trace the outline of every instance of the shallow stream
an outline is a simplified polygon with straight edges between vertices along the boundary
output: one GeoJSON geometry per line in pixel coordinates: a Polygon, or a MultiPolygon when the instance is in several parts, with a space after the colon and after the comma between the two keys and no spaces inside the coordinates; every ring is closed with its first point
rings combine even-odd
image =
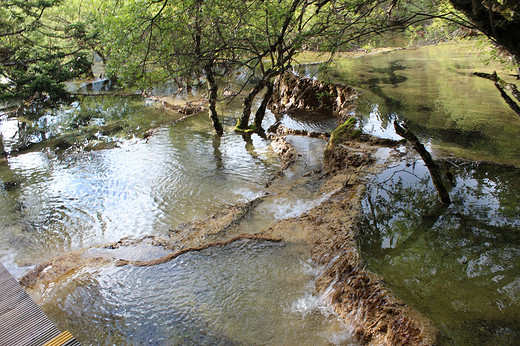
{"type": "MultiPolygon", "coordinates": [[[[5,118],[1,126],[6,151],[14,150],[20,141],[37,143],[53,134],[63,133],[67,124],[95,110],[108,115],[125,110],[124,121],[131,136],[95,137],[96,142],[113,144],[106,149],[95,150],[38,148],[12,156],[0,169],[3,188],[0,193],[0,254],[2,263],[19,278],[35,265],[71,250],[118,241],[122,237],[138,238],[148,235],[162,235],[184,223],[207,217],[228,206],[252,200],[265,192],[265,185],[280,168],[279,158],[267,148],[268,142],[255,134],[248,140],[232,132],[240,105],[222,105],[226,132],[222,138],[215,136],[204,113],[177,122],[179,115],[159,110],[153,103],[140,103],[133,98],[96,96],[97,105],[88,100],[50,111],[46,117],[48,132],[38,138],[20,131],[20,119],[5,118]],[[146,139],[132,137],[132,132],[152,122],[165,124],[146,139]]],[[[313,345],[345,343],[350,339],[349,331],[330,313],[313,288],[317,270],[310,262],[307,246],[300,244],[273,244],[256,241],[246,241],[193,254],[186,254],[169,263],[147,268],[87,267],[58,283],[46,286],[39,297],[42,308],[61,329],[70,330],[83,344],[267,344],[276,343],[313,345]]],[[[301,160],[287,174],[286,178],[271,187],[280,196],[266,201],[235,232],[256,233],[277,220],[300,215],[317,203],[317,189],[293,185],[306,172],[323,167],[321,157],[326,141],[292,136],[288,139],[302,154],[301,160]]],[[[141,248],[124,256],[160,256],[166,254],[155,249],[141,248]]],[[[322,126],[319,122],[296,118],[289,120],[301,127],[322,126]]],[[[274,123],[274,118],[269,114],[265,124],[274,123]]],[[[87,127],[97,119],[89,115],[87,127]]]]}
{"type": "MultiPolygon", "coordinates": [[[[176,122],[180,117],[136,98],[99,96],[49,111],[39,131],[27,132],[28,119],[1,118],[0,129],[6,150],[58,134],[65,140],[69,129],[88,124],[88,136],[81,135],[81,141],[95,140],[88,151],[56,147],[34,146],[11,157],[0,168],[0,260],[18,278],[37,264],[71,250],[117,241],[121,238],[163,234],[185,222],[207,217],[227,206],[252,200],[265,192],[265,185],[281,166],[278,158],[268,148],[268,142],[255,134],[249,141],[232,132],[241,105],[220,105],[226,130],[222,139],[215,136],[205,113],[176,122]],[[106,126],[95,115],[106,114],[119,128],[113,135],[103,134],[106,126]],[[135,138],[154,125],[160,127],[144,139],[135,138]]],[[[42,309],[63,329],[69,329],[83,344],[351,344],[348,330],[333,317],[313,290],[318,269],[309,262],[309,250],[301,244],[246,241],[184,255],[168,263],[146,268],[126,267],[86,268],[42,293],[42,309]]],[[[369,177],[370,185],[363,203],[360,244],[368,268],[382,275],[399,296],[433,320],[441,330],[443,343],[463,344],[508,343],[520,337],[520,229],[519,173],[518,168],[460,164],[452,168],[456,183],[451,192],[455,202],[448,210],[439,206],[421,163],[397,163],[380,173],[369,177]]],[[[473,70],[491,72],[469,53],[469,43],[456,46],[426,47],[339,61],[326,78],[351,84],[363,89],[358,112],[364,129],[385,137],[394,137],[390,121],[396,117],[406,120],[435,153],[451,152],[467,158],[483,159],[520,166],[520,120],[504,105],[491,82],[470,76],[473,70]]],[[[325,140],[289,136],[301,158],[271,189],[279,195],[260,205],[240,227],[241,232],[255,233],[279,219],[297,216],[320,202],[319,182],[302,185],[295,183],[307,172],[321,168],[325,140]]],[[[285,117],[282,124],[298,129],[331,130],[331,119],[316,121],[303,117],[285,117]]],[[[266,125],[275,121],[268,115],[266,125]]]]}

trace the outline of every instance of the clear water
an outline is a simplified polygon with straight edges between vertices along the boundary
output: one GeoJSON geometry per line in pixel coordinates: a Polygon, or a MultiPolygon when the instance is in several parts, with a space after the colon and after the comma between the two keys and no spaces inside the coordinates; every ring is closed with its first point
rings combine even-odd
{"type": "Polygon", "coordinates": [[[213,345],[249,345],[253,344],[320,345],[348,343],[348,330],[331,315],[315,292],[313,282],[315,271],[307,260],[307,249],[301,246],[247,241],[232,244],[223,248],[213,248],[201,252],[183,255],[168,263],[150,267],[110,267],[97,272],[84,272],[62,286],[52,299],[43,304],[43,310],[61,326],[74,330],[77,338],[94,344],[213,345]]]}
{"type": "MultiPolygon", "coordinates": [[[[247,139],[233,133],[240,104],[220,105],[226,132],[222,139],[214,136],[206,113],[175,123],[176,117],[145,102],[115,96],[107,102],[100,98],[49,112],[40,131],[26,131],[30,120],[0,118],[0,131],[7,151],[22,141],[41,144],[0,164],[0,261],[19,278],[34,265],[69,250],[117,240],[164,233],[182,223],[210,215],[227,205],[251,200],[263,192],[265,184],[281,165],[268,149],[266,141],[257,136],[247,139]],[[46,138],[65,133],[79,110],[83,127],[101,126],[95,112],[106,115],[123,128],[112,135],[94,136],[96,141],[114,143],[102,151],[56,150],[45,145],[46,138]],[[160,126],[147,140],[138,138],[149,126],[160,126]]],[[[315,270],[308,264],[307,250],[300,245],[247,242],[182,256],[167,264],[146,268],[86,268],[46,294],[42,307],[62,329],[68,329],[84,343],[100,344],[313,344],[350,343],[349,333],[327,314],[319,298],[313,295],[315,270]]],[[[392,289],[402,298],[434,321],[442,332],[442,344],[510,344],[519,339],[520,246],[519,233],[519,170],[489,165],[454,168],[456,185],[451,192],[455,204],[448,209],[440,208],[420,162],[408,167],[403,163],[373,177],[363,205],[365,211],[360,242],[369,268],[383,275],[392,289]],[[400,171],[413,169],[414,176],[400,171]]],[[[490,159],[519,166],[519,119],[504,106],[492,83],[470,75],[473,70],[491,72],[470,54],[468,45],[428,47],[338,62],[328,78],[363,87],[358,114],[363,117],[361,125],[379,135],[392,138],[391,119],[404,119],[436,151],[444,150],[464,157],[490,159]]],[[[256,232],[276,220],[298,215],[320,202],[319,183],[312,174],[303,182],[297,182],[305,173],[320,168],[325,140],[290,137],[289,141],[298,148],[302,158],[270,189],[278,195],[265,201],[235,232],[256,232]]],[[[327,131],[332,127],[330,118],[311,121],[304,115],[283,118],[284,125],[300,129],[327,131]]],[[[265,128],[275,121],[270,114],[265,121],[265,128]]],[[[77,132],[82,142],[88,138],[77,132]]]]}
{"type": "MultiPolygon", "coordinates": [[[[201,114],[170,125],[163,125],[145,140],[133,136],[136,130],[142,131],[153,124],[167,124],[176,120],[175,116],[158,110],[153,104],[132,99],[112,97],[87,99],[45,114],[46,127],[39,138],[19,131],[20,119],[4,119],[0,127],[7,152],[23,141],[41,142],[41,147],[10,157],[7,163],[0,166],[0,259],[15,276],[20,277],[36,264],[71,250],[116,241],[124,237],[137,238],[147,235],[160,235],[182,223],[207,217],[229,205],[251,200],[264,192],[266,183],[280,168],[279,158],[267,148],[268,142],[255,135],[247,139],[232,132],[240,106],[235,104],[222,106],[226,134],[220,138],[214,135],[207,114],[201,114]],[[78,119],[87,119],[79,128],[87,128],[103,113],[109,120],[121,111],[125,111],[117,118],[129,126],[113,136],[116,146],[101,150],[56,150],[45,146],[46,141],[65,132],[68,124],[78,119]]],[[[333,344],[350,343],[350,333],[328,312],[314,292],[315,270],[308,261],[308,250],[305,246],[247,242],[185,255],[167,264],[148,268],[83,268],[71,277],[46,287],[40,298],[44,310],[61,329],[69,330],[84,344],[293,344],[333,344]]],[[[303,153],[301,159],[273,189],[276,194],[234,232],[258,232],[278,219],[299,215],[312,206],[318,188],[308,189],[303,185],[287,188],[310,169],[320,169],[325,140],[292,137],[290,141],[303,153]]],[[[266,119],[266,127],[275,120],[270,113],[266,119]]],[[[150,256],[158,252],[150,249],[150,256]]]]}
{"type": "MultiPolygon", "coordinates": [[[[449,166],[454,178],[450,194],[454,203],[447,209],[441,206],[422,161],[398,163],[371,177],[368,190],[362,204],[363,210],[359,241],[368,268],[382,275],[389,286],[400,297],[434,321],[441,332],[440,344],[467,345],[495,344],[502,345],[516,344],[520,337],[520,169],[490,164],[449,166]]],[[[490,72],[501,69],[499,65],[485,65],[474,55],[472,43],[442,45],[394,52],[341,61],[331,73],[331,78],[363,88],[357,115],[362,116],[361,125],[365,130],[382,137],[400,139],[393,130],[392,121],[396,119],[405,120],[435,154],[451,154],[472,159],[492,161],[520,167],[520,119],[508,108],[491,82],[471,75],[475,71],[490,72]]]]}
{"type": "Polygon", "coordinates": [[[413,49],[408,49],[382,54],[374,54],[354,59],[340,59],[324,78],[358,87],[362,92],[356,113],[361,119],[360,124],[366,130],[376,135],[392,138],[400,138],[394,134],[392,123],[393,119],[405,120],[411,129],[427,144],[435,150],[461,157],[484,160],[520,166],[520,119],[505,103],[492,82],[472,75],[474,71],[491,73],[495,70],[505,79],[511,78],[508,71],[503,71],[504,66],[492,62],[486,65],[482,60],[486,53],[479,52],[474,43],[470,42],[441,44],[413,49]]]}
{"type": "MultiPolygon", "coordinates": [[[[10,158],[8,164],[0,166],[0,177],[1,181],[17,184],[14,188],[1,190],[2,226],[0,234],[0,246],[3,256],[14,252],[17,263],[37,263],[43,259],[71,249],[84,247],[94,244],[116,241],[125,236],[136,237],[151,234],[160,234],[181,223],[207,216],[226,205],[246,200],[259,191],[278,166],[277,158],[267,150],[267,143],[258,137],[249,151],[245,149],[247,145],[240,136],[228,134],[218,140],[214,135],[204,114],[186,120],[179,124],[161,128],[147,141],[138,140],[126,142],[121,148],[95,151],[76,151],[61,153],[45,150],[23,154],[10,158]]],[[[147,116],[145,108],[142,115],[147,116]]]]}
{"type": "Polygon", "coordinates": [[[500,344],[513,344],[520,339],[520,214],[520,170],[486,164],[476,165],[463,165],[453,170],[455,185],[450,192],[454,203],[447,209],[437,201],[437,196],[424,165],[420,161],[408,165],[404,163],[394,166],[371,178],[372,183],[362,204],[364,212],[360,227],[360,243],[364,259],[370,269],[383,275],[389,286],[403,299],[432,319],[441,332],[441,344],[466,345],[500,344]]]}

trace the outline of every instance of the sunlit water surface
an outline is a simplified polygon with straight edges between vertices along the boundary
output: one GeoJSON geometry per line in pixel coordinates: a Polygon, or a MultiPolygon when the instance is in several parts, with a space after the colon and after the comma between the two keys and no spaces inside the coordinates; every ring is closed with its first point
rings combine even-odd
{"type": "Polygon", "coordinates": [[[150,267],[110,267],[97,272],[83,272],[59,289],[58,293],[43,305],[43,310],[61,326],[74,330],[77,338],[96,344],[207,345],[245,345],[258,344],[321,345],[345,343],[349,341],[349,332],[327,309],[316,295],[313,282],[316,271],[308,261],[306,248],[295,245],[257,242],[239,242],[222,248],[214,248],[181,256],[168,263],[150,267]]]}
{"type": "MultiPolygon", "coordinates": [[[[18,278],[38,263],[69,250],[131,237],[160,234],[185,222],[208,216],[227,205],[251,200],[265,191],[264,185],[281,165],[267,147],[267,142],[255,135],[249,141],[232,132],[241,106],[230,105],[221,110],[227,133],[220,139],[212,133],[206,113],[161,127],[145,141],[129,137],[111,149],[92,151],[57,151],[44,148],[10,157],[7,164],[0,165],[0,178],[4,186],[0,191],[0,259],[18,278]]],[[[71,330],[83,343],[184,344],[310,344],[349,343],[348,335],[314,295],[313,283],[317,272],[308,261],[308,251],[301,245],[246,242],[184,255],[168,263],[148,268],[88,268],[48,292],[42,307],[61,328],[71,330]]],[[[369,268],[383,275],[392,289],[407,302],[432,319],[441,330],[441,342],[455,344],[509,343],[519,338],[520,254],[518,169],[489,166],[462,166],[453,170],[457,182],[451,193],[455,204],[448,209],[440,208],[420,162],[408,167],[403,162],[372,178],[363,206],[360,243],[369,268]]],[[[489,72],[462,47],[428,47],[338,62],[328,78],[364,88],[357,113],[362,127],[380,136],[397,138],[390,125],[394,118],[406,120],[430,148],[468,157],[490,159],[519,166],[519,120],[503,105],[491,82],[470,76],[473,69],[489,72]]],[[[319,182],[296,183],[307,172],[321,168],[325,140],[289,136],[289,142],[297,148],[302,158],[270,189],[280,195],[266,200],[236,232],[256,232],[277,220],[298,215],[320,202],[319,182]]],[[[148,123],[169,124],[169,115],[145,103],[129,108],[127,99],[99,104],[98,111],[116,118],[122,109],[132,120],[127,132],[138,131],[148,123]]],[[[284,126],[313,131],[328,131],[335,126],[331,118],[312,120],[304,114],[282,117],[284,126]]],[[[23,127],[19,121],[3,118],[0,127],[7,150],[15,143],[23,127]]],[[[48,116],[46,126],[53,131],[61,131],[55,117],[69,118],[58,111],[48,116]]],[[[264,127],[275,122],[269,114],[264,127]]],[[[31,140],[41,140],[42,134],[35,133],[31,140]]]]}
{"type": "MultiPolygon", "coordinates": [[[[246,139],[232,132],[239,107],[231,105],[222,109],[226,133],[221,139],[213,134],[207,114],[201,114],[170,125],[162,126],[145,140],[130,137],[110,149],[90,151],[70,149],[62,152],[45,148],[12,156],[0,169],[0,174],[4,187],[0,194],[0,249],[1,261],[19,278],[36,264],[73,249],[116,241],[124,237],[136,238],[163,234],[183,223],[207,217],[229,205],[252,200],[265,192],[265,185],[280,168],[279,158],[267,148],[268,142],[256,135],[246,139]]],[[[85,268],[59,285],[50,285],[42,294],[42,308],[60,328],[69,330],[84,344],[304,344],[309,345],[350,343],[350,333],[326,308],[321,298],[315,294],[314,283],[318,271],[310,263],[306,246],[255,242],[245,242],[184,255],[169,263],[147,268],[85,268]]],[[[289,189],[284,186],[293,184],[310,169],[321,169],[325,140],[291,136],[289,140],[301,154],[301,159],[271,190],[274,195],[233,232],[258,232],[277,220],[299,215],[315,205],[319,186],[295,185],[289,189]]],[[[88,107],[111,115],[113,109],[127,109],[126,116],[141,124],[152,121],[168,123],[152,104],[128,107],[124,98],[102,102],[97,106],[89,102],[88,107]]],[[[79,117],[69,116],[88,106],[81,103],[47,114],[46,121],[57,134],[65,124],[79,117]]],[[[4,142],[8,151],[22,140],[38,141],[43,139],[19,135],[20,122],[6,118],[2,125],[4,142]]],[[[294,118],[305,129],[322,126],[319,122],[294,118]]],[[[273,115],[267,114],[266,127],[274,122],[273,115]]],[[[150,256],[161,256],[157,249],[150,249],[150,256]]],[[[136,129],[134,121],[129,128],[136,129]]]]}
{"type": "Polygon", "coordinates": [[[0,176],[3,182],[8,182],[14,186],[0,191],[1,224],[0,243],[4,262],[11,262],[4,257],[14,256],[18,264],[35,263],[64,251],[96,244],[116,241],[123,237],[136,237],[163,233],[181,223],[208,216],[226,205],[248,200],[262,190],[263,185],[278,168],[278,161],[275,155],[268,151],[266,142],[257,136],[250,146],[239,136],[231,134],[226,135],[220,139],[213,134],[204,115],[199,115],[172,126],[160,128],[148,141],[129,141],[120,148],[95,151],[70,151],[58,154],[52,151],[45,150],[23,154],[10,158],[8,164],[0,166],[0,176]]]}

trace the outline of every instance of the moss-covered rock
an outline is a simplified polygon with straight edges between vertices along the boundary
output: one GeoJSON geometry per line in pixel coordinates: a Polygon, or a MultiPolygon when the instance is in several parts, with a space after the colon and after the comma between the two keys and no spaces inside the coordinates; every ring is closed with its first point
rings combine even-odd
{"type": "Polygon", "coordinates": [[[240,119],[238,119],[237,123],[234,129],[235,132],[246,134],[254,133],[258,131],[258,129],[255,124],[252,124],[244,128],[241,123],[240,119]]]}
{"type": "Polygon", "coordinates": [[[345,139],[352,139],[357,138],[361,134],[361,130],[355,128],[357,121],[355,117],[350,117],[349,119],[335,129],[331,134],[329,142],[328,147],[332,145],[336,144],[345,139]]]}

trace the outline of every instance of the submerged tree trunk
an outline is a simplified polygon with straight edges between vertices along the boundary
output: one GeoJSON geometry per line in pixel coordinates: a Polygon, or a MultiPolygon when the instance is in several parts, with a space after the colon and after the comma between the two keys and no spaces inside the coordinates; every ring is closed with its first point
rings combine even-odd
{"type": "Polygon", "coordinates": [[[515,113],[519,116],[520,116],[520,107],[505,91],[498,82],[495,82],[494,84],[499,91],[501,95],[504,100],[515,113]]]}
{"type": "Polygon", "coordinates": [[[218,117],[216,109],[216,105],[218,94],[218,86],[214,76],[213,66],[212,62],[208,62],[205,67],[206,76],[208,84],[209,94],[209,102],[210,118],[213,124],[215,130],[218,135],[223,135],[223,128],[218,117]]]}
{"type": "Polygon", "coordinates": [[[446,205],[450,205],[451,203],[450,197],[438,166],[424,146],[418,139],[415,135],[405,124],[399,125],[397,121],[394,121],[394,126],[396,133],[407,140],[414,148],[419,154],[423,160],[429,172],[433,182],[434,186],[438,193],[440,202],[446,205]]]}
{"type": "Polygon", "coordinates": [[[257,110],[256,114],[255,115],[254,126],[255,124],[256,129],[261,130],[262,128],[262,122],[264,118],[268,103],[271,98],[273,91],[274,86],[272,82],[271,81],[267,81],[266,85],[267,89],[265,93],[261,104],[257,110]]]}

